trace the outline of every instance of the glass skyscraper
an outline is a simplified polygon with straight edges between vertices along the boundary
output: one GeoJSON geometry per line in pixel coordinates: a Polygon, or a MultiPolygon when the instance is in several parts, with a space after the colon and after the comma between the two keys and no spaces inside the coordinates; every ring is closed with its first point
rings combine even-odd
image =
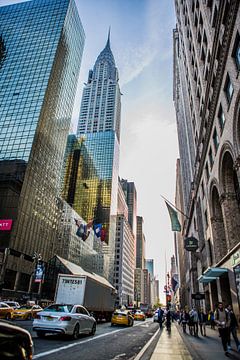
{"type": "Polygon", "coordinates": [[[105,47],[96,60],[93,70],[89,71],[88,81],[83,91],[77,135],[78,140],[74,141],[70,136],[68,144],[73,146],[73,152],[69,151],[69,146],[67,151],[64,182],[63,197],[79,214],[87,222],[94,219],[94,222],[102,224],[106,231],[106,235],[103,245],[103,252],[109,255],[109,268],[107,272],[109,275],[109,281],[113,281],[114,258],[117,204],[119,162],[119,152],[121,97],[118,81],[118,72],[115,66],[115,61],[110,46],[110,39],[108,34],[108,39],[105,47]]]}
{"type": "Polygon", "coordinates": [[[73,0],[36,0],[8,6],[0,7],[0,163],[0,195],[3,200],[4,206],[0,206],[0,219],[13,219],[12,230],[0,232],[0,250],[9,249],[5,251],[4,266],[4,275],[0,280],[5,287],[17,290],[28,290],[30,275],[32,271],[31,255],[35,252],[40,253],[46,262],[53,254],[59,213],[57,199],[60,192],[61,172],[67,137],[69,130],[85,37],[83,29],[76,6],[73,0]],[[18,170],[20,165],[21,177],[18,170]],[[15,204],[13,209],[13,199],[15,204]]]}

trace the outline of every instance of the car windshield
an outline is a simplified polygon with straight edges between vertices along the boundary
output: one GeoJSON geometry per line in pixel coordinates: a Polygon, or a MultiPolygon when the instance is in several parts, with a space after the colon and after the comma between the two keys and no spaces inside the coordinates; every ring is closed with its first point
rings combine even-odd
{"type": "Polygon", "coordinates": [[[33,307],[32,306],[26,305],[22,305],[24,306],[20,306],[19,310],[29,310],[33,307]]]}
{"type": "Polygon", "coordinates": [[[43,311],[60,312],[71,312],[71,311],[73,307],[73,305],[59,305],[53,304],[55,305],[51,305],[43,310],[43,311]]]}

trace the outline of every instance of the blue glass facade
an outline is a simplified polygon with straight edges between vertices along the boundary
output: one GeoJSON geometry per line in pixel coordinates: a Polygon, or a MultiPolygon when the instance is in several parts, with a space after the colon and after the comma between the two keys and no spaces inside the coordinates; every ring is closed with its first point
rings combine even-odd
{"type": "Polygon", "coordinates": [[[3,246],[10,249],[10,259],[7,263],[5,280],[13,287],[19,290],[27,290],[32,267],[27,260],[35,251],[42,254],[44,261],[48,260],[54,253],[55,242],[57,237],[57,225],[59,220],[58,197],[60,193],[61,177],[61,172],[68,133],[70,126],[85,37],[83,29],[74,0],[37,0],[4,7],[0,7],[0,32],[1,36],[0,69],[0,197],[4,199],[4,207],[0,206],[0,218],[14,218],[13,227],[10,233],[3,236],[0,232],[0,251],[3,246]],[[22,184],[18,184],[19,198],[16,210],[13,217],[12,199],[15,195],[10,191],[6,190],[7,184],[3,179],[11,175],[13,183],[18,181],[15,174],[6,173],[6,163],[10,170],[12,162],[12,169],[20,163],[22,184]],[[22,174],[22,161],[26,166],[25,175],[22,174]]]}
{"type": "Polygon", "coordinates": [[[0,68],[0,109],[1,113],[0,122],[0,160],[7,159],[19,159],[28,160],[31,150],[33,141],[51,72],[64,21],[68,7],[69,0],[64,0],[60,1],[38,1],[26,2],[19,5],[13,5],[4,7],[0,7],[0,32],[5,49],[5,55],[0,68]]]}

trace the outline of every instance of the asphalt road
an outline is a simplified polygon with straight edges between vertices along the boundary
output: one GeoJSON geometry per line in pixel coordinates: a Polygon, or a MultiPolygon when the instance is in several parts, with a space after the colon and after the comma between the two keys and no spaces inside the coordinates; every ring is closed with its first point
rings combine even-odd
{"type": "MultiPolygon", "coordinates": [[[[49,335],[42,339],[37,338],[36,334],[32,330],[32,321],[15,321],[16,324],[30,331],[32,335],[34,343],[34,359],[65,360],[132,360],[136,357],[157,331],[159,327],[157,323],[153,323],[152,319],[148,319],[144,322],[135,322],[133,327],[127,327],[115,326],[111,327],[110,323],[97,324],[97,330],[94,336],[80,336],[78,340],[73,340],[67,337],[61,337],[53,335],[49,335]]],[[[154,342],[146,349],[145,356],[142,354],[142,359],[150,359],[152,353],[154,348],[154,342]]]]}

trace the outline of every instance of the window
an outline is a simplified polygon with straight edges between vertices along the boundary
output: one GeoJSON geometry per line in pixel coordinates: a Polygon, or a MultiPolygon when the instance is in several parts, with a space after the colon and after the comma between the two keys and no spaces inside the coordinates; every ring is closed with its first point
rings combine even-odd
{"type": "Polygon", "coordinates": [[[217,131],[215,128],[213,135],[213,140],[215,151],[216,154],[219,144],[219,140],[217,132],[217,131]]]}
{"type": "Polygon", "coordinates": [[[208,217],[207,210],[205,210],[204,215],[205,223],[207,229],[208,227],[208,217]]]}
{"type": "Polygon", "coordinates": [[[212,148],[210,147],[209,153],[209,157],[210,167],[212,168],[214,161],[213,162],[213,157],[212,148]]]}
{"type": "Polygon", "coordinates": [[[238,32],[237,33],[234,45],[232,56],[233,57],[237,67],[238,71],[240,70],[240,36],[238,32]]]}
{"type": "Polygon", "coordinates": [[[224,125],[225,121],[225,117],[221,104],[220,105],[218,115],[219,127],[220,125],[221,132],[222,132],[224,125]]]}
{"type": "Polygon", "coordinates": [[[210,175],[209,171],[208,162],[205,167],[205,171],[207,180],[209,180],[210,175]]]}
{"type": "Polygon", "coordinates": [[[225,81],[225,86],[224,90],[227,98],[228,103],[230,104],[232,97],[234,91],[233,86],[230,79],[229,74],[227,74],[226,83],[225,81]]]}
{"type": "Polygon", "coordinates": [[[207,240],[208,245],[209,255],[209,260],[211,266],[213,262],[213,260],[212,247],[210,239],[207,240]]]}

